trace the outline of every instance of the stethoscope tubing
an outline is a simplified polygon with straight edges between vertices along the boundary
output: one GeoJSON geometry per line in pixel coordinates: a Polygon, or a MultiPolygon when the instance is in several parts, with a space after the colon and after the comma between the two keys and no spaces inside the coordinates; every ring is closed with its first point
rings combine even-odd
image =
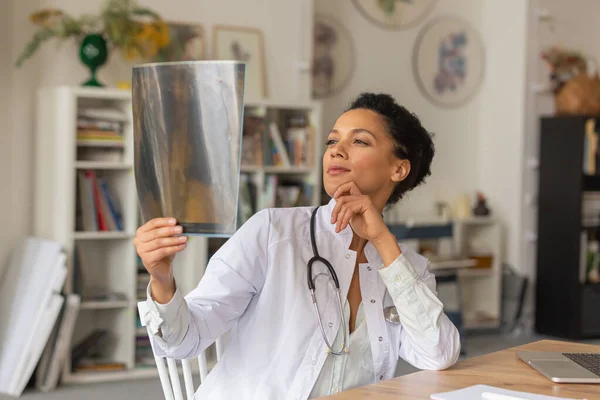
{"type": "Polygon", "coordinates": [[[308,285],[311,295],[312,300],[319,325],[323,338],[330,352],[335,355],[341,355],[348,352],[347,345],[347,329],[343,309],[339,281],[336,273],[329,261],[319,255],[316,243],[315,232],[315,226],[316,214],[319,207],[316,207],[311,216],[310,229],[310,235],[313,252],[313,256],[309,261],[307,265],[307,277],[308,285]],[[318,261],[323,263],[327,268],[334,283],[337,296],[339,310],[341,317],[341,323],[344,329],[343,336],[343,344],[341,350],[337,351],[333,349],[332,345],[327,338],[320,314],[318,305],[315,294],[315,287],[312,272],[313,264],[318,261]]]}

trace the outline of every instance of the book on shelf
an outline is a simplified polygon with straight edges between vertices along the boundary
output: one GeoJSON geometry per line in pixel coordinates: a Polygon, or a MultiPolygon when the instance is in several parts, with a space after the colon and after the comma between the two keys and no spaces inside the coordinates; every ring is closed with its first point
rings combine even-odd
{"type": "Polygon", "coordinates": [[[103,354],[114,339],[113,335],[108,330],[102,329],[97,329],[92,331],[82,339],[72,348],[71,355],[71,364],[72,372],[88,371],[93,370],[124,369],[117,365],[121,363],[106,358],[103,354]]]}
{"type": "Polygon", "coordinates": [[[316,133],[314,127],[308,122],[308,118],[304,113],[292,115],[277,121],[273,120],[268,121],[264,113],[249,113],[244,116],[244,125],[242,143],[242,156],[241,163],[245,166],[275,166],[284,168],[313,166],[315,160],[314,149],[315,144],[314,137],[316,133]]]}
{"type": "Polygon", "coordinates": [[[259,113],[245,113],[244,117],[244,121],[242,141],[241,164],[248,166],[263,166],[263,146],[264,124],[264,116],[259,113]]]}
{"type": "Polygon", "coordinates": [[[278,166],[285,167],[289,167],[292,165],[285,145],[284,144],[281,134],[277,125],[275,122],[271,122],[269,127],[270,139],[272,147],[273,157],[273,165],[278,166]]]}
{"type": "Polygon", "coordinates": [[[112,145],[119,146],[123,144],[123,125],[126,120],[126,115],[118,110],[107,108],[85,108],[78,111],[77,124],[77,142],[79,146],[92,145],[112,145]]]}
{"type": "Polygon", "coordinates": [[[92,170],[85,170],[83,171],[78,171],[78,216],[76,226],[76,230],[91,231],[123,231],[124,229],[120,205],[117,198],[109,187],[106,179],[97,175],[96,171],[92,170]]]}
{"type": "Polygon", "coordinates": [[[586,121],[585,126],[584,146],[583,169],[584,175],[596,175],[600,161],[600,153],[598,144],[599,140],[599,134],[596,129],[595,123],[595,119],[591,118],[586,121]]]}
{"type": "Polygon", "coordinates": [[[240,178],[238,216],[239,218],[238,225],[242,225],[246,221],[254,214],[258,211],[266,208],[304,206],[311,204],[313,185],[301,180],[286,180],[275,174],[270,174],[265,177],[264,183],[260,192],[257,184],[245,174],[242,174],[240,178]]]}

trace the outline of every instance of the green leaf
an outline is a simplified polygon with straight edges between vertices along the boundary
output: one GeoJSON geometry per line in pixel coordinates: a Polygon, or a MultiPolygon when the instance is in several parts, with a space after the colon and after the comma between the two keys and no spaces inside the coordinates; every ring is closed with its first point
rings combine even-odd
{"type": "Polygon", "coordinates": [[[133,10],[133,15],[142,16],[147,16],[157,20],[161,19],[160,15],[153,11],[149,9],[143,8],[137,8],[133,10]]]}
{"type": "Polygon", "coordinates": [[[36,52],[42,43],[56,36],[58,36],[57,32],[47,27],[45,27],[38,30],[34,35],[32,39],[28,42],[23,51],[16,61],[16,66],[19,67],[29,58],[36,52]]]}

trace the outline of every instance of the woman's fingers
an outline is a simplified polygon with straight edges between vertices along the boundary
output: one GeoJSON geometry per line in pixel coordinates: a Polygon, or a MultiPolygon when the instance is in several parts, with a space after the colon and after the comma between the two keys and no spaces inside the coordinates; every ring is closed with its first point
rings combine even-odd
{"type": "Polygon", "coordinates": [[[139,235],[139,238],[142,243],[146,243],[158,240],[162,238],[172,237],[172,236],[180,234],[183,232],[183,228],[180,226],[167,226],[148,231],[143,233],[139,235]]]}
{"type": "Polygon", "coordinates": [[[170,237],[163,237],[143,243],[139,247],[140,252],[144,253],[148,253],[164,247],[177,246],[181,244],[185,244],[187,241],[187,236],[178,236],[174,237],[172,236],[170,237]]]}
{"type": "Polygon", "coordinates": [[[336,232],[339,232],[345,229],[354,215],[361,212],[362,206],[361,199],[355,199],[355,200],[347,202],[344,204],[339,214],[338,213],[337,221],[336,232]]]}
{"type": "Polygon", "coordinates": [[[346,194],[349,195],[362,195],[362,193],[354,181],[350,181],[339,186],[335,193],[334,192],[333,198],[337,199],[337,198],[342,196],[346,194]]]}
{"type": "Polygon", "coordinates": [[[173,226],[176,224],[176,220],[171,217],[166,217],[164,218],[155,218],[147,222],[138,228],[138,233],[142,233],[157,229],[158,228],[169,226],[173,226]]]}
{"type": "Polygon", "coordinates": [[[363,199],[363,195],[348,195],[342,197],[338,199],[336,199],[336,204],[333,210],[332,211],[331,222],[332,224],[337,222],[339,218],[339,213],[342,208],[346,203],[357,200],[363,199]]]}
{"type": "Polygon", "coordinates": [[[143,259],[144,264],[149,266],[154,265],[166,257],[170,256],[182,250],[186,247],[185,243],[173,246],[162,247],[150,252],[146,253],[143,259]]]}

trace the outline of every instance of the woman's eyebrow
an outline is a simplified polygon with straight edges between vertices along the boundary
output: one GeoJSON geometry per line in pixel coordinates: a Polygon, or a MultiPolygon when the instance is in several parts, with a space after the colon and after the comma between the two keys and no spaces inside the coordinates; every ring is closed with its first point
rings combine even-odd
{"type": "MultiPolygon", "coordinates": [[[[351,134],[366,133],[376,138],[375,134],[374,134],[370,131],[368,129],[362,128],[355,128],[351,130],[350,131],[351,134]]],[[[339,131],[335,129],[332,129],[329,134],[334,133],[339,133],[339,131]]]]}

